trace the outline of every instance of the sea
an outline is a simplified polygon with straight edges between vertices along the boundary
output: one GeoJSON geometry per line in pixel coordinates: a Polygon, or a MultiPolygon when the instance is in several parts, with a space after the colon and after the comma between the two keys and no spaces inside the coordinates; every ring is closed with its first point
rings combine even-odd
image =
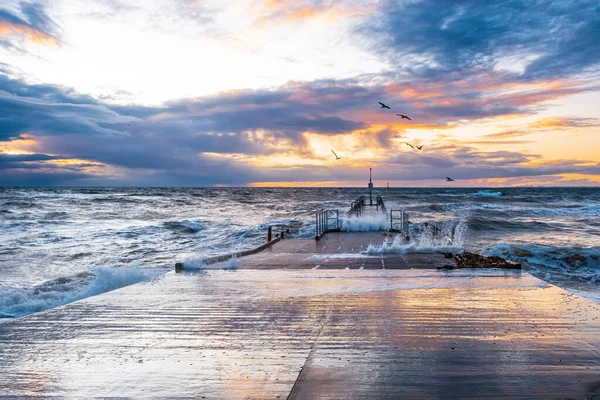
{"type": "MultiPolygon", "coordinates": [[[[0,320],[6,321],[129,285],[159,277],[172,270],[176,261],[202,269],[204,258],[252,248],[265,242],[268,225],[286,226],[292,237],[311,238],[315,235],[315,211],[321,209],[339,210],[343,231],[378,231],[390,227],[387,217],[344,217],[352,201],[368,192],[362,188],[16,188],[0,187],[0,320]]],[[[521,263],[524,270],[542,279],[600,303],[600,188],[527,188],[444,188],[434,189],[412,188],[395,188],[374,191],[383,197],[387,210],[403,210],[409,214],[411,242],[407,243],[389,241],[379,246],[369,246],[368,253],[402,253],[444,251],[470,251],[499,256],[521,263]]]]}

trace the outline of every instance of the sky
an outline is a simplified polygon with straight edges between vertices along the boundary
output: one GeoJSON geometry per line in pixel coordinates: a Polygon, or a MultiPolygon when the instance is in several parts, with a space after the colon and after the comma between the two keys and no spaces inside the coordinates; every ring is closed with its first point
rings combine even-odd
{"type": "Polygon", "coordinates": [[[600,186],[600,2],[594,1],[504,0],[415,0],[405,1],[237,0],[232,2],[205,0],[57,0],[35,1],[3,0],[0,6],[0,185],[82,186],[365,186],[372,167],[375,185],[397,187],[600,186]],[[382,110],[379,101],[391,107],[382,110]],[[332,149],[342,158],[336,161],[332,149]]]}

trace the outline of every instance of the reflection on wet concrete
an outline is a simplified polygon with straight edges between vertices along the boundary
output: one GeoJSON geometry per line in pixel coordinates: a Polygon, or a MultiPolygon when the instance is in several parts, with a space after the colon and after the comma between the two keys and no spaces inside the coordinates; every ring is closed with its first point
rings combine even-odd
{"type": "Polygon", "coordinates": [[[520,398],[590,398],[600,391],[600,306],[523,273],[499,271],[376,270],[266,270],[209,271],[186,274],[170,274],[156,281],[135,285],[0,325],[0,394],[18,397],[241,398],[491,398],[505,396],[520,398]]]}

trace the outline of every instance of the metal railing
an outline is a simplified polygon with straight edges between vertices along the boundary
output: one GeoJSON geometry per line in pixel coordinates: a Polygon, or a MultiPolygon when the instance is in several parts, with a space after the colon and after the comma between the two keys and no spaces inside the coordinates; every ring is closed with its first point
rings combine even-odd
{"type": "Polygon", "coordinates": [[[390,210],[390,227],[389,232],[399,232],[403,234],[408,241],[409,235],[409,214],[401,210],[390,210]]]}
{"type": "Polygon", "coordinates": [[[319,240],[325,233],[335,231],[340,231],[340,225],[339,214],[338,210],[327,210],[321,209],[316,212],[316,230],[315,239],[319,240]]]}
{"type": "Polygon", "coordinates": [[[362,213],[362,211],[365,206],[365,201],[364,196],[360,196],[359,198],[351,203],[351,205],[350,209],[347,214],[349,216],[354,216],[359,217],[362,213]]]}
{"type": "Polygon", "coordinates": [[[378,194],[376,199],[377,211],[379,212],[381,212],[385,213],[386,211],[385,205],[383,200],[381,196],[379,195],[378,194]]]}

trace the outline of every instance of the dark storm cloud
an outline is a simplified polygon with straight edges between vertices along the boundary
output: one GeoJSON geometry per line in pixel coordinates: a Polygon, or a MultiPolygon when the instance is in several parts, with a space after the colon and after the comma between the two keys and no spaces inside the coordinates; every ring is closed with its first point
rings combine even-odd
{"type": "Polygon", "coordinates": [[[392,1],[383,4],[381,18],[362,26],[360,31],[376,38],[374,48],[402,66],[403,70],[423,78],[435,78],[459,71],[490,70],[502,57],[513,56],[518,60],[526,56],[539,57],[525,68],[524,77],[542,79],[570,76],[598,67],[600,60],[600,4],[595,0],[557,1],[545,0],[510,0],[506,1],[486,0],[455,0],[449,1],[424,0],[399,3],[392,1]]]}
{"type": "MultiPolygon", "coordinates": [[[[57,168],[53,171],[42,172],[38,170],[29,170],[20,168],[10,171],[10,174],[5,174],[0,171],[0,185],[7,186],[67,186],[81,184],[79,185],[93,184],[93,181],[89,181],[89,175],[82,172],[75,173],[62,171],[57,168]]],[[[99,185],[106,185],[108,181],[104,180],[103,183],[98,182],[99,185]]]]}
{"type": "MultiPolygon", "coordinates": [[[[303,151],[302,131],[325,135],[343,133],[353,130],[364,137],[364,145],[388,149],[403,135],[402,130],[388,128],[370,132],[361,130],[370,126],[367,122],[360,122],[361,112],[378,113],[376,101],[384,95],[387,88],[379,86],[362,86],[356,81],[321,81],[301,84],[293,83],[273,90],[241,91],[169,103],[161,107],[125,106],[109,105],[56,86],[32,85],[0,75],[0,122],[1,142],[8,143],[18,140],[20,134],[28,132],[46,154],[13,156],[3,155],[1,161],[0,184],[65,184],[184,185],[243,184],[254,181],[313,180],[349,179],[357,172],[354,168],[336,169],[312,166],[291,169],[284,167],[264,169],[251,167],[233,157],[219,157],[210,154],[268,155],[281,152],[281,145],[298,153],[303,151]],[[45,161],[74,158],[99,163],[104,167],[92,171],[80,169],[86,166],[83,162],[71,167],[50,164],[45,161]],[[100,176],[96,171],[107,166],[118,169],[117,177],[100,176]],[[360,121],[345,119],[342,115],[349,115],[360,121]]],[[[391,171],[399,173],[406,179],[431,179],[448,171],[459,178],[514,176],[554,173],[591,173],[598,167],[581,167],[573,163],[541,167],[522,166],[537,157],[508,152],[478,152],[468,147],[446,146],[428,146],[428,153],[414,153],[400,143],[401,155],[384,162],[389,168],[387,179],[397,179],[391,171]]],[[[485,98],[470,95],[443,106],[424,106],[420,112],[441,123],[448,121],[444,115],[436,115],[440,108],[453,109],[453,116],[472,115],[477,118],[494,114],[494,109],[522,110],[559,94],[562,88],[550,88],[531,95],[512,94],[502,97],[485,98]],[[468,99],[472,100],[471,107],[479,107],[479,112],[470,115],[468,99]]],[[[391,93],[394,107],[410,108],[414,99],[404,95],[391,93]]],[[[567,121],[581,124],[588,121],[567,121]]]]}
{"type": "Polygon", "coordinates": [[[22,133],[40,133],[48,135],[69,133],[74,134],[115,134],[120,135],[125,133],[109,126],[119,123],[124,123],[132,119],[118,114],[107,107],[86,96],[77,95],[68,90],[49,85],[28,85],[18,80],[11,79],[4,75],[0,74],[0,140],[6,140],[11,137],[15,137],[22,133]]]}
{"type": "Polygon", "coordinates": [[[5,167],[6,165],[10,165],[16,163],[26,162],[33,161],[43,161],[56,159],[61,157],[46,155],[48,154],[4,154],[0,153],[0,169],[5,167]]]}
{"type": "MultiPolygon", "coordinates": [[[[10,143],[26,132],[47,154],[61,154],[60,158],[47,155],[48,159],[73,158],[88,160],[127,170],[141,182],[151,185],[159,183],[175,185],[186,184],[240,184],[260,176],[257,171],[232,159],[209,157],[205,153],[267,154],[277,152],[276,147],[285,142],[299,152],[303,145],[302,132],[312,132],[320,134],[337,134],[366,127],[365,123],[348,120],[329,114],[328,110],[335,111],[333,104],[322,108],[318,101],[320,97],[307,86],[303,95],[293,89],[285,88],[275,91],[245,91],[232,94],[174,102],[161,107],[112,106],[57,86],[45,85],[30,85],[0,74],[0,142],[10,143]]],[[[38,182],[61,168],[33,162],[25,156],[20,156],[4,166],[0,183],[7,184],[14,182],[14,176],[8,179],[7,174],[23,176],[23,171],[39,169],[45,171],[27,182],[38,182]]],[[[77,180],[86,175],[86,182],[97,181],[100,177],[74,173],[63,177],[71,176],[77,180]]],[[[39,161],[44,161],[42,156],[37,156],[39,161]]]]}

